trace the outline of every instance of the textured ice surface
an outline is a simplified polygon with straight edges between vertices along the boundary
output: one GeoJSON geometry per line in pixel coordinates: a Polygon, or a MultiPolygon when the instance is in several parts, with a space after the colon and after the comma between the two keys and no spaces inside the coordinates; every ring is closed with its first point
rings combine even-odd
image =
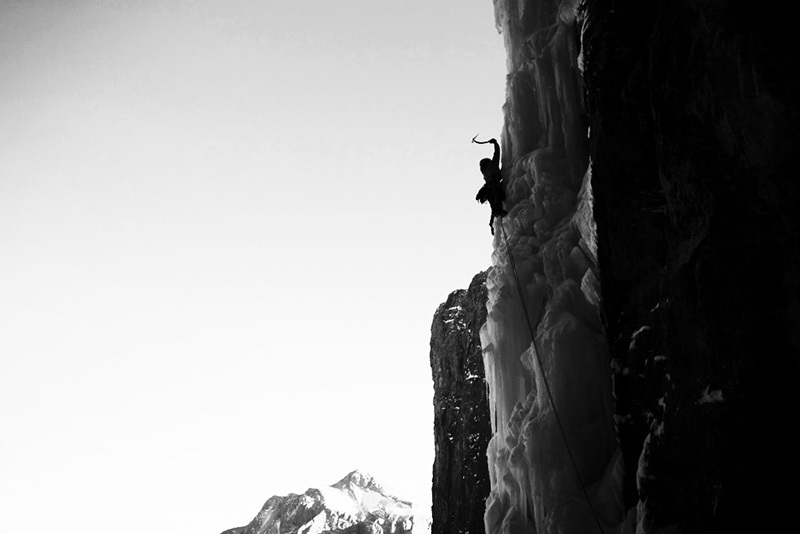
{"type": "Polygon", "coordinates": [[[492,487],[485,515],[487,533],[574,533],[599,532],[591,508],[607,532],[619,531],[624,515],[621,499],[622,467],[614,427],[610,364],[605,336],[599,316],[600,291],[596,268],[596,241],[581,84],[574,27],[576,2],[495,0],[496,20],[506,42],[509,70],[505,116],[503,165],[506,176],[509,215],[502,220],[509,243],[497,231],[494,237],[493,269],[487,283],[489,291],[488,318],[481,332],[494,435],[487,451],[492,487]],[[545,389],[546,376],[579,473],[590,497],[591,509],[580,486],[545,389]],[[514,256],[524,299],[535,332],[533,344],[509,261],[509,253],[514,256]]]}

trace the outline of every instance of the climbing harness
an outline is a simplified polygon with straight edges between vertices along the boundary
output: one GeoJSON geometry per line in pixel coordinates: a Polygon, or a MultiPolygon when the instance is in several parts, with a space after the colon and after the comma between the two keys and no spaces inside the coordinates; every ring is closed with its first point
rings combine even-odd
{"type": "MultiPolygon", "coordinates": [[[[535,346],[535,329],[532,325],[517,272],[514,258],[505,229],[504,224],[503,217],[500,217],[500,226],[502,235],[510,261],[513,276],[515,280],[521,304],[534,348],[534,352],[536,359],[550,404],[571,463],[584,496],[599,530],[601,534],[605,533],[595,510],[592,504],[584,483],[580,474],[559,415],[554,400],[539,353],[535,346]]],[[[544,314],[544,309],[537,322],[537,327],[544,314]]]]}

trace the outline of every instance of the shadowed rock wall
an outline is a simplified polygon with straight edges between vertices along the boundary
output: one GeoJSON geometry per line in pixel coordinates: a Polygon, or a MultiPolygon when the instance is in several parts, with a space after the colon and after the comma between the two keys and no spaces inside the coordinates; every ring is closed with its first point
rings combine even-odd
{"type": "Polygon", "coordinates": [[[788,2],[674,0],[651,2],[590,1],[584,2],[582,40],[602,296],[613,365],[618,432],[625,468],[624,505],[637,515],[638,532],[698,532],[767,531],[792,517],[797,495],[798,449],[797,431],[800,340],[800,235],[798,173],[800,162],[800,66],[788,2]]]}
{"type": "Polygon", "coordinates": [[[437,310],[433,318],[430,359],[434,383],[434,407],[435,459],[433,471],[432,534],[484,534],[483,516],[485,500],[489,493],[489,478],[486,459],[486,450],[490,436],[490,420],[481,349],[478,332],[486,317],[486,272],[475,275],[468,289],[453,292],[437,310]]]}

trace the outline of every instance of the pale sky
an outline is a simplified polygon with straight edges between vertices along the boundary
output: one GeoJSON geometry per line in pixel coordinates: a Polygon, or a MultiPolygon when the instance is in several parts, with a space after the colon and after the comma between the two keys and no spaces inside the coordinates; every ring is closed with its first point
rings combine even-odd
{"type": "Polygon", "coordinates": [[[492,150],[469,142],[475,134],[500,137],[506,56],[495,28],[491,0],[261,0],[0,0],[0,369],[0,533],[47,529],[87,534],[160,532],[210,534],[248,523],[268,497],[333,483],[356,467],[371,473],[401,498],[429,501],[433,454],[432,384],[429,363],[430,323],[437,305],[491,263],[487,208],[473,199],[482,182],[477,163],[492,150]]]}

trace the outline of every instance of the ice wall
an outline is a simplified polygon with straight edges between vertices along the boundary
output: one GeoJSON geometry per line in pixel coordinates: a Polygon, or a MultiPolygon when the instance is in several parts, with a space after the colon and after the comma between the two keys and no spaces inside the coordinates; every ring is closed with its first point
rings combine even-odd
{"type": "Polygon", "coordinates": [[[598,532],[598,520],[606,533],[617,530],[623,520],[621,497],[621,466],[614,426],[609,353],[599,313],[599,289],[596,268],[596,244],[588,167],[588,147],[583,105],[583,88],[578,63],[577,2],[546,0],[495,0],[496,22],[505,40],[509,59],[503,140],[503,161],[509,214],[502,221],[504,231],[495,232],[493,266],[487,281],[489,295],[487,320],[480,333],[490,398],[493,436],[487,451],[492,490],[486,506],[485,523],[487,533],[575,533],[598,532]],[[543,384],[546,377],[578,471],[572,464],[543,384]],[[533,343],[508,255],[513,254],[534,336],[533,343]]]}

